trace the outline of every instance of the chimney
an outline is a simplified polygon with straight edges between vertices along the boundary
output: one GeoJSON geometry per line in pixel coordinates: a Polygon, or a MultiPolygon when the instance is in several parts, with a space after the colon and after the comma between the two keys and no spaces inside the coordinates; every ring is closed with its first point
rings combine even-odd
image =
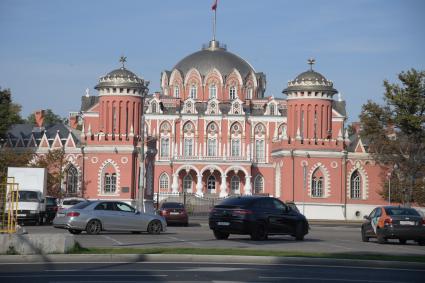
{"type": "Polygon", "coordinates": [[[37,127],[41,127],[43,126],[44,118],[45,111],[43,110],[38,110],[34,113],[35,119],[35,123],[37,127]]]}
{"type": "Polygon", "coordinates": [[[70,115],[69,118],[69,126],[74,129],[77,129],[78,125],[78,116],[76,115],[70,115]]]}

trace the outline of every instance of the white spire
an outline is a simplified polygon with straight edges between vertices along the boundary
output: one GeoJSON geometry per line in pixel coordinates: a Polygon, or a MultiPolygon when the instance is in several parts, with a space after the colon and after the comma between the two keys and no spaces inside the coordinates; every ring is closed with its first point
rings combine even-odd
{"type": "Polygon", "coordinates": [[[130,131],[129,136],[133,137],[134,136],[134,132],[133,123],[130,128],[130,131]]]}
{"type": "Polygon", "coordinates": [[[300,128],[298,127],[296,134],[296,140],[301,140],[300,132],[300,128]]]}
{"type": "Polygon", "coordinates": [[[341,128],[338,133],[338,135],[337,139],[340,141],[344,140],[343,139],[342,130],[341,128]]]}
{"type": "Polygon", "coordinates": [[[92,134],[91,124],[90,122],[88,129],[87,135],[91,136],[92,134]]]}
{"type": "Polygon", "coordinates": [[[80,134],[81,137],[85,137],[85,127],[83,122],[82,126],[81,135],[80,134]]]}

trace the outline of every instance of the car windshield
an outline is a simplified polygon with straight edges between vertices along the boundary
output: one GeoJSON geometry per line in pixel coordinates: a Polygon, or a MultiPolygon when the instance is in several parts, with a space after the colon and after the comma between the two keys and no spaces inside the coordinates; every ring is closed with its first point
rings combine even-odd
{"type": "Polygon", "coordinates": [[[89,201],[80,201],[80,202],[73,206],[72,208],[77,209],[83,209],[90,205],[92,203],[89,201]]]}
{"type": "Polygon", "coordinates": [[[85,200],[72,199],[70,200],[64,200],[62,204],[63,205],[75,205],[84,201],[85,200]]]}
{"type": "Polygon", "coordinates": [[[184,205],[181,203],[173,203],[169,202],[171,203],[163,203],[161,207],[164,208],[184,208],[184,205]]]}
{"type": "Polygon", "coordinates": [[[251,198],[232,197],[231,197],[222,201],[219,205],[220,206],[245,206],[250,204],[255,199],[251,198]]]}
{"type": "Polygon", "coordinates": [[[56,205],[57,203],[56,204],[56,199],[54,198],[46,198],[46,205],[56,205]]]}
{"type": "Polygon", "coordinates": [[[19,201],[22,202],[38,202],[38,197],[37,192],[33,191],[19,191],[19,201]]]}
{"type": "Polygon", "coordinates": [[[385,210],[388,216],[389,215],[395,215],[393,216],[400,215],[405,215],[420,216],[418,212],[414,209],[410,208],[396,207],[386,207],[385,210]]]}

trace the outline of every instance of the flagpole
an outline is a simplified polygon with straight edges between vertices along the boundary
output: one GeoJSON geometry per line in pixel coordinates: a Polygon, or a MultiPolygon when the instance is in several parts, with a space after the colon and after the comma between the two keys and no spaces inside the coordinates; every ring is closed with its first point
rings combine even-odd
{"type": "Polygon", "coordinates": [[[213,29],[213,41],[215,41],[216,35],[216,10],[218,9],[214,9],[214,14],[213,29]]]}

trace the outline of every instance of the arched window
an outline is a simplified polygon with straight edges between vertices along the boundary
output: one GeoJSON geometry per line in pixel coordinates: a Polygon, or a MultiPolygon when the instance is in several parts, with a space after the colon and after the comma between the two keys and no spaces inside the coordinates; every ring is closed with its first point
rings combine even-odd
{"type": "Polygon", "coordinates": [[[70,195],[75,194],[77,193],[78,179],[78,173],[76,168],[72,165],[70,165],[66,172],[66,193],[70,195]]]}
{"type": "Polygon", "coordinates": [[[351,181],[350,179],[351,186],[350,197],[353,199],[360,199],[361,197],[361,178],[359,172],[356,170],[351,176],[351,181]]]}
{"type": "Polygon", "coordinates": [[[231,179],[231,191],[234,193],[239,193],[240,189],[240,178],[236,175],[234,175],[231,179]]]}
{"type": "Polygon", "coordinates": [[[168,157],[169,155],[169,138],[167,137],[163,137],[161,138],[160,155],[162,157],[168,157]]]}
{"type": "Polygon", "coordinates": [[[252,87],[249,87],[247,90],[247,99],[252,99],[253,95],[253,91],[252,87]]]}
{"type": "Polygon", "coordinates": [[[263,176],[259,174],[260,175],[257,175],[254,181],[254,194],[258,194],[263,193],[264,187],[264,180],[263,176]]]}
{"type": "Polygon", "coordinates": [[[193,138],[184,138],[184,156],[192,156],[193,154],[193,138]]]}
{"type": "Polygon", "coordinates": [[[216,155],[217,151],[216,153],[217,145],[217,141],[214,137],[214,139],[208,139],[207,144],[207,155],[210,156],[216,156],[217,154],[216,155]]]}
{"type": "Polygon", "coordinates": [[[116,192],[116,173],[105,173],[104,176],[104,193],[107,194],[112,194],[116,192]]]}
{"type": "Polygon", "coordinates": [[[323,177],[321,177],[313,176],[312,182],[311,195],[313,197],[323,197],[323,177]]]}
{"type": "Polygon", "coordinates": [[[275,107],[272,103],[271,105],[270,103],[269,108],[270,115],[275,115],[275,107]]]}
{"type": "Polygon", "coordinates": [[[207,180],[207,188],[210,193],[215,192],[216,179],[215,178],[213,175],[210,175],[207,180]]]}
{"type": "Polygon", "coordinates": [[[232,139],[231,142],[231,156],[240,156],[240,139],[232,139]]]}
{"type": "Polygon", "coordinates": [[[196,99],[197,95],[197,86],[194,84],[192,84],[190,90],[190,98],[195,99],[196,99]]]}
{"type": "Polygon", "coordinates": [[[232,100],[236,99],[237,95],[236,87],[235,86],[231,86],[229,89],[229,94],[230,100],[232,100]]]}
{"type": "Polygon", "coordinates": [[[184,192],[188,192],[191,193],[192,191],[192,182],[193,182],[192,178],[190,174],[186,175],[183,179],[183,188],[184,192]]]}
{"type": "Polygon", "coordinates": [[[169,186],[169,178],[167,174],[167,173],[163,172],[165,173],[162,173],[159,179],[159,188],[162,190],[167,190],[168,192],[169,186]]]}
{"type": "Polygon", "coordinates": [[[152,113],[156,113],[157,111],[157,104],[154,102],[152,102],[152,106],[151,107],[152,113]]]}
{"type": "Polygon", "coordinates": [[[209,97],[210,99],[214,99],[217,98],[217,89],[215,84],[211,84],[209,87],[209,97]]]}
{"type": "Polygon", "coordinates": [[[265,158],[264,141],[264,140],[257,139],[256,141],[255,139],[255,151],[257,162],[261,162],[265,158]]]}
{"type": "Polygon", "coordinates": [[[179,86],[175,85],[177,86],[174,86],[174,96],[175,98],[179,98],[180,97],[179,90],[179,86]]]}

